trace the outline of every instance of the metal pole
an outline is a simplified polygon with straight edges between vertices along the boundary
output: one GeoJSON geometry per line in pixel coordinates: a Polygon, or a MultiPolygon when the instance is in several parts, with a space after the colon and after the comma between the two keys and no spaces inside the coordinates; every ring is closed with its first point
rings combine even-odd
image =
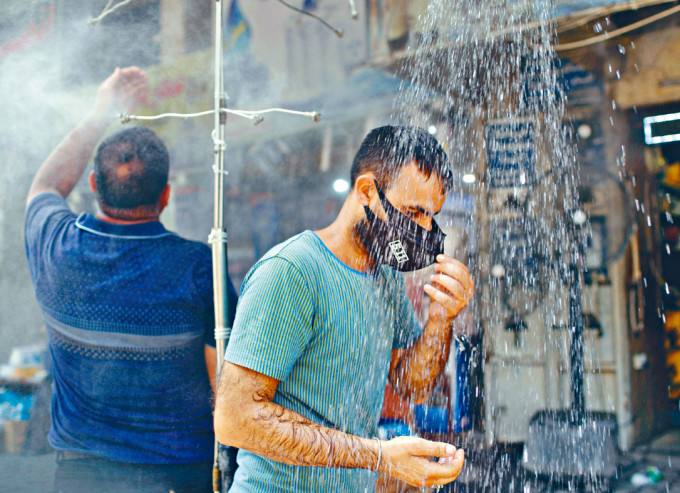
{"type": "MultiPolygon", "coordinates": [[[[228,295],[228,277],[227,232],[224,223],[225,212],[224,193],[224,181],[226,173],[224,166],[226,112],[222,111],[226,106],[227,95],[224,90],[223,75],[223,37],[222,33],[223,19],[223,1],[215,0],[215,21],[214,76],[214,128],[213,132],[214,152],[214,164],[213,168],[215,176],[214,189],[214,223],[209,238],[212,249],[216,352],[217,357],[216,372],[216,387],[219,379],[226,343],[229,337],[231,329],[228,325],[229,304],[228,295]]],[[[216,439],[213,469],[213,492],[220,493],[220,475],[218,463],[218,443],[216,439]]]]}
{"type": "Polygon", "coordinates": [[[582,309],[580,269],[575,260],[570,266],[569,308],[571,332],[571,345],[570,352],[572,396],[571,401],[571,414],[572,421],[578,424],[582,423],[585,416],[585,407],[583,387],[584,387],[583,342],[584,323],[582,309]]]}

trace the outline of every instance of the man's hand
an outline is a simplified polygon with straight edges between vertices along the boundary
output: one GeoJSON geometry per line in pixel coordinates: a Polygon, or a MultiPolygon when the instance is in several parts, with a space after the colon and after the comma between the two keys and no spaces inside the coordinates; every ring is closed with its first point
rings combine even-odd
{"type": "Polygon", "coordinates": [[[388,475],[417,487],[448,484],[456,479],[462,470],[464,463],[464,453],[462,449],[457,450],[453,445],[439,442],[428,441],[417,437],[399,437],[392,440],[382,442],[382,456],[380,472],[388,475]],[[432,460],[433,457],[440,457],[438,461],[432,460]]]}
{"type": "Polygon", "coordinates": [[[437,257],[437,262],[434,267],[436,273],[430,277],[431,284],[426,284],[423,289],[430,297],[431,301],[429,309],[429,321],[442,322],[448,326],[458,314],[468,303],[474,292],[474,282],[470,273],[465,265],[449,256],[442,254],[437,257]]]}
{"type": "Polygon", "coordinates": [[[33,180],[27,198],[27,204],[39,193],[55,193],[64,198],[69,195],[82,175],[94,152],[95,147],[116,115],[116,111],[128,112],[133,110],[146,91],[147,78],[145,73],[137,67],[128,67],[123,69],[117,68],[99,87],[94,105],[88,116],[82,121],[68,134],[40,167],[33,180]]]}
{"type": "Polygon", "coordinates": [[[134,111],[145,97],[147,89],[147,76],[140,68],[134,67],[116,68],[114,72],[103,82],[100,85],[97,92],[96,101],[93,109],[93,113],[99,116],[107,116],[107,113],[118,112],[128,113],[134,111]]]}

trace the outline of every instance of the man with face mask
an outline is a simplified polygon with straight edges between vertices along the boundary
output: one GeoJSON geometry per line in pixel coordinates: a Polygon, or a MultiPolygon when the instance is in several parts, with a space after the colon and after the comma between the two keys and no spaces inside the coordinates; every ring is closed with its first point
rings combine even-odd
{"type": "Polygon", "coordinates": [[[416,403],[424,401],[445,365],[449,352],[452,322],[473,295],[473,281],[465,265],[443,254],[443,235],[433,219],[443,205],[452,174],[446,154],[433,137],[420,128],[387,126],[374,129],[364,140],[354,160],[351,173],[352,188],[336,220],[324,230],[304,232],[273,248],[252,268],[245,279],[219,385],[215,415],[216,434],[220,442],[240,448],[237,472],[231,492],[297,491],[354,492],[373,491],[378,471],[417,486],[442,485],[455,480],[464,465],[464,453],[449,444],[432,442],[415,437],[401,437],[386,442],[375,438],[387,377],[398,393],[416,403]],[[421,329],[406,296],[400,271],[420,269],[434,263],[434,273],[423,291],[431,298],[428,323],[421,329]]]}

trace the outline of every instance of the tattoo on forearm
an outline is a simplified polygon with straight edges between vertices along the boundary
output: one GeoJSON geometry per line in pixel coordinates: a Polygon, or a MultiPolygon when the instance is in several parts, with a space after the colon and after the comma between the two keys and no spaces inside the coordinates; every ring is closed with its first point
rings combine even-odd
{"type": "Polygon", "coordinates": [[[258,435],[263,454],[273,458],[285,458],[285,462],[294,462],[298,465],[358,468],[365,468],[376,462],[373,451],[362,446],[361,439],[334,429],[319,425],[294,412],[274,403],[262,392],[255,392],[252,397],[253,401],[261,404],[253,419],[260,428],[258,435]]]}

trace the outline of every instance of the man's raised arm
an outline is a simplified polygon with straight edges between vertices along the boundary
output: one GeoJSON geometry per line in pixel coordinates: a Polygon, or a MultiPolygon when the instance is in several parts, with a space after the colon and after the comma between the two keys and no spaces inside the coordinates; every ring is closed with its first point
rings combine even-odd
{"type": "Polygon", "coordinates": [[[401,396],[417,403],[422,403],[432,390],[448,359],[452,334],[452,322],[458,314],[468,303],[474,292],[474,282],[466,266],[460,262],[446,255],[439,255],[435,267],[435,273],[430,280],[431,284],[426,285],[424,289],[431,299],[428,316],[428,321],[421,335],[411,347],[405,350],[394,350],[389,375],[390,383],[401,396]]]}
{"type": "Polygon", "coordinates": [[[114,104],[121,111],[131,109],[139,95],[146,90],[146,76],[143,71],[136,67],[118,68],[99,86],[94,106],[88,116],[76,126],[52,152],[36,173],[29,190],[27,204],[37,195],[46,192],[56,193],[64,199],[69,195],[81,177],[94,152],[95,147],[115,117],[114,104]]]}
{"type": "Polygon", "coordinates": [[[463,467],[464,453],[449,444],[428,441],[415,437],[404,437],[382,442],[372,439],[359,437],[317,424],[296,413],[272,402],[279,381],[246,368],[225,362],[222,368],[217,397],[215,415],[215,429],[217,438],[221,443],[243,449],[273,460],[291,465],[348,468],[359,468],[379,471],[416,486],[427,486],[435,484],[447,484],[457,477],[463,467]],[[442,457],[438,463],[427,457],[442,457]]]}

